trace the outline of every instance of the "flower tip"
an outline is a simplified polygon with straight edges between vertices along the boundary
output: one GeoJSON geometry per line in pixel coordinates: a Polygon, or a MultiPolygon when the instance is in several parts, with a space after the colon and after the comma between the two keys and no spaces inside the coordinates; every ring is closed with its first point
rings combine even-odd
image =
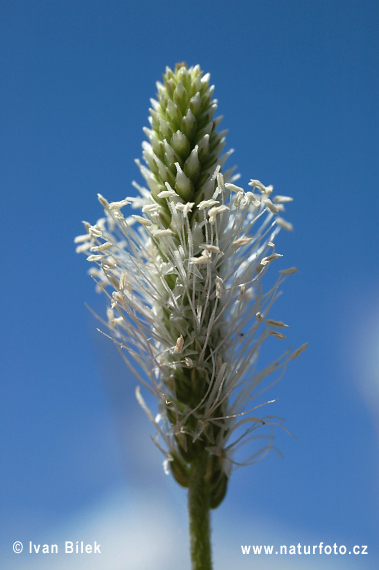
{"type": "Polygon", "coordinates": [[[104,208],[108,208],[109,206],[109,204],[107,200],[99,193],[98,194],[98,199],[100,203],[104,208]]]}
{"type": "Polygon", "coordinates": [[[187,69],[188,69],[188,66],[186,62],[184,60],[183,62],[179,62],[175,64],[175,72],[176,72],[183,67],[187,69]]]}

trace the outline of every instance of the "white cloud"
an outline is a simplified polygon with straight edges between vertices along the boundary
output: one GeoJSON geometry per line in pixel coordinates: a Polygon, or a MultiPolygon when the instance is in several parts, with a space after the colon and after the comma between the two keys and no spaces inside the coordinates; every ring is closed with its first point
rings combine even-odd
{"type": "Polygon", "coordinates": [[[356,381],[356,387],[363,397],[365,402],[373,416],[379,428],[379,305],[377,293],[378,289],[377,285],[371,288],[367,286],[366,290],[362,289],[360,297],[355,296],[347,305],[351,315],[350,319],[354,321],[354,325],[350,327],[351,334],[347,341],[347,350],[346,352],[347,364],[352,367],[356,381]],[[362,307],[362,296],[364,299],[364,303],[362,307]]]}

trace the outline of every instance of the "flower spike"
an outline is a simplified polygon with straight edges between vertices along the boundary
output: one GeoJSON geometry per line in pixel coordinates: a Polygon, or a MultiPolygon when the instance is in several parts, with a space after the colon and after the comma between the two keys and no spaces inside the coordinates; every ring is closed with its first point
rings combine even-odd
{"type": "Polygon", "coordinates": [[[158,402],[158,416],[154,419],[138,390],[137,399],[157,429],[157,445],[165,454],[165,469],[169,467],[178,484],[189,488],[189,507],[192,514],[191,493],[203,494],[204,509],[216,508],[224,498],[232,468],[240,464],[233,457],[243,440],[268,438],[264,446],[246,460],[246,464],[256,461],[272,447],[272,432],[265,436],[251,435],[258,429],[270,427],[277,423],[271,416],[255,417],[256,410],[264,404],[251,403],[264,391],[260,386],[266,377],[276,373],[279,380],[289,360],[294,359],[306,348],[306,344],[293,352],[287,351],[262,370],[258,370],[258,355],[263,342],[270,338],[282,341],[287,324],[269,316],[281,284],[296,268],[279,271],[277,282],[266,292],[263,287],[266,273],[281,255],[275,251],[275,240],[280,229],[292,230],[292,225],[279,216],[290,197],[273,195],[273,187],[251,179],[248,192],[234,184],[238,177],[232,175],[234,169],[222,173],[224,164],[230,153],[222,154],[226,132],[217,130],[222,117],[214,118],[217,102],[213,98],[213,88],[199,66],[189,67],[185,63],[166,69],[162,83],[157,82],[157,97],[150,110],[150,128],[144,129],[147,140],[142,144],[144,164],[136,161],[149,189],[138,187],[141,196],[111,203],[99,196],[106,215],[93,226],[86,224],[87,235],[76,238],[77,251],[86,253],[95,266],[91,271],[99,290],[107,294],[109,305],[107,313],[109,333],[131,368],[130,357],[137,362],[158,402]],[[130,204],[140,212],[125,219],[122,209],[130,204]]]}

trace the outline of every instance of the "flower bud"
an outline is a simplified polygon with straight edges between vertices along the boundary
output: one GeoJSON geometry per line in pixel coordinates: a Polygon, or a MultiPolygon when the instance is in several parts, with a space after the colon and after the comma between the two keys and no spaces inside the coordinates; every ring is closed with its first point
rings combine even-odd
{"type": "Polygon", "coordinates": [[[210,74],[204,75],[199,66],[189,67],[183,63],[176,65],[174,71],[167,67],[162,82],[157,82],[157,98],[151,100],[150,119],[151,129],[143,129],[150,143],[148,148],[144,145],[143,156],[146,166],[153,176],[149,176],[140,168],[154,199],[166,210],[167,220],[172,216],[166,200],[160,200],[156,197],[167,181],[182,199],[200,201],[198,194],[204,195],[203,185],[207,181],[212,184],[212,188],[206,191],[207,195],[211,195],[215,189],[215,178],[210,178],[209,169],[222,166],[228,156],[220,157],[224,146],[224,133],[218,133],[217,128],[221,118],[212,118],[217,107],[216,101],[212,99],[214,88],[209,85],[210,74]]]}

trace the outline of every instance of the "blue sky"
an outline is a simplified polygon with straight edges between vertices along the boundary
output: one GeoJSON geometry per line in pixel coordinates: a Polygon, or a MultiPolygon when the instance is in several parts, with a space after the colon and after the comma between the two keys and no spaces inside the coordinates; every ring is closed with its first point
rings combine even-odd
{"type": "MultiPolygon", "coordinates": [[[[1,180],[3,243],[1,314],[1,492],[0,561],[9,569],[51,568],[51,559],[11,552],[15,540],[39,543],[87,539],[105,544],[101,562],[91,559],[94,568],[179,568],[188,568],[185,493],[163,474],[160,455],[149,439],[150,427],[134,398],[135,383],[111,345],[95,331],[97,324],[83,303],[102,313],[105,300],[95,294],[84,257],[75,255],[73,237],[82,231],[81,220],[95,221],[101,214],[97,192],[114,201],[134,193],[131,180],[142,181],[133,159],[141,157],[142,127],[147,125],[149,101],[166,66],[183,60],[210,72],[223,121],[243,185],[253,178],[275,186],[276,192],[295,197],[285,216],[296,226],[293,234],[281,234],[276,242],[287,266],[296,265],[301,271],[286,282],[275,315],[290,324],[287,343],[297,346],[309,340],[309,348],[287,371],[285,378],[268,393],[279,400],[275,408],[297,440],[278,432],[277,443],[285,458],[272,454],[259,464],[234,472],[226,502],[214,514],[213,544],[217,569],[251,567],[254,561],[241,555],[240,544],[323,544],[368,545],[368,556],[324,556],[275,558],[275,568],[375,568],[378,563],[378,503],[379,352],[378,195],[379,3],[372,1],[195,1],[184,3],[169,1],[4,1],[0,3],[1,143],[1,180]]],[[[86,560],[59,557],[56,568],[85,568],[86,560]]],[[[273,559],[260,555],[260,569],[273,568],[273,559]]]]}

